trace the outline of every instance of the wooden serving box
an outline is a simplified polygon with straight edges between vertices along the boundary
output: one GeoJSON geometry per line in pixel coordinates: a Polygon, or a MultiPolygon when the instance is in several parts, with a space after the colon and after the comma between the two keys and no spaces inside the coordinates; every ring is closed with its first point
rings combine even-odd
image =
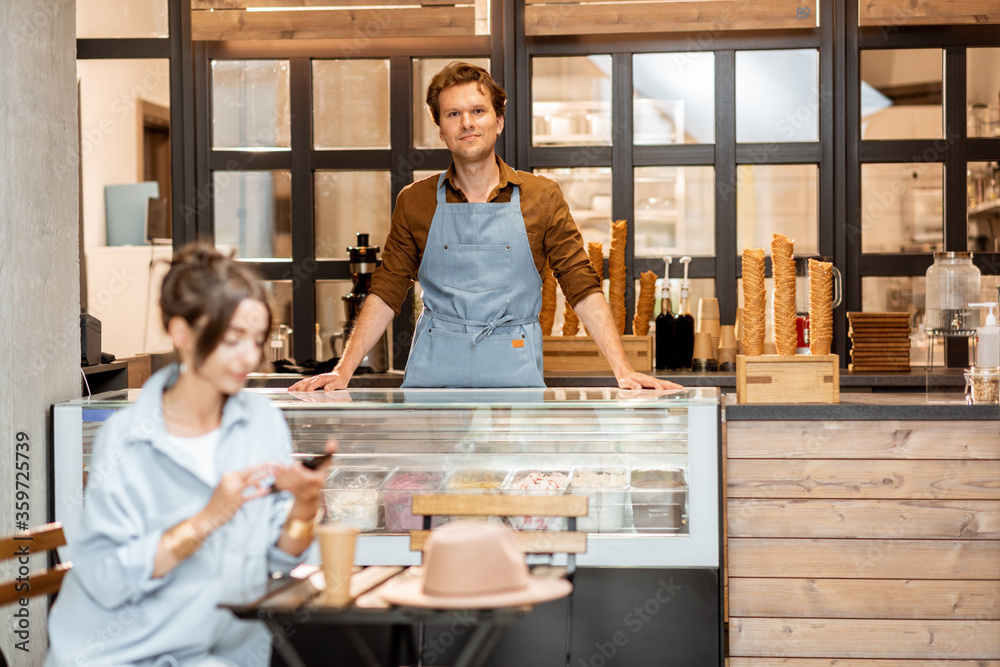
{"type": "MultiPolygon", "coordinates": [[[[543,336],[543,363],[545,372],[564,371],[603,372],[612,373],[610,365],[600,352],[593,338],[581,336],[543,336]]],[[[653,367],[653,349],[652,336],[622,335],[620,339],[629,362],[637,372],[650,372],[653,367]]]]}
{"type": "Polygon", "coordinates": [[[770,355],[755,356],[737,355],[736,366],[737,402],[741,404],[822,404],[839,403],[839,355],[832,354],[823,356],[801,355],[788,356],[770,355]]]}

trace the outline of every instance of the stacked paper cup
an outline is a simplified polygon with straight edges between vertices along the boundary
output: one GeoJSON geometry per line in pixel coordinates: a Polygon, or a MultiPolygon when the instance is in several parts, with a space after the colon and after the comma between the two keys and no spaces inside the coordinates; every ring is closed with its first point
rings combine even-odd
{"type": "Polygon", "coordinates": [[[718,362],[721,331],[720,314],[718,300],[717,298],[703,298],[699,301],[696,333],[706,333],[710,335],[711,341],[712,358],[718,362]]]}

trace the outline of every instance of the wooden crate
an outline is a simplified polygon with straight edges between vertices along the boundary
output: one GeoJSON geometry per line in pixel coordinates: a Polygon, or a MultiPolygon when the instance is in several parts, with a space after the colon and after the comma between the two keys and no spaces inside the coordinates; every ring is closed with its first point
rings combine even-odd
{"type": "MultiPolygon", "coordinates": [[[[562,371],[611,372],[611,366],[600,352],[595,341],[591,337],[573,336],[543,336],[543,359],[545,372],[562,371]]],[[[627,357],[634,370],[641,372],[650,372],[653,367],[653,351],[652,336],[623,335],[620,337],[627,357]]]]}
{"type": "Polygon", "coordinates": [[[737,403],[770,404],[816,404],[839,403],[839,356],[831,354],[822,356],[802,355],[788,356],[770,355],[754,356],[738,355],[736,373],[737,403]]]}

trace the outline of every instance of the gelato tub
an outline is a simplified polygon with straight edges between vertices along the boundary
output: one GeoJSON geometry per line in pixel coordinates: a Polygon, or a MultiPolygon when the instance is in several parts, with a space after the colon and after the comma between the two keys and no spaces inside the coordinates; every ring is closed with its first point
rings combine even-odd
{"type": "Polygon", "coordinates": [[[361,532],[375,531],[380,524],[381,493],[379,487],[386,477],[389,471],[384,469],[339,469],[328,479],[324,493],[327,520],[333,522],[342,522],[356,525],[361,532]]]}
{"type": "Polygon", "coordinates": [[[624,467],[614,468],[576,468],[568,491],[574,495],[585,495],[588,499],[588,516],[577,519],[577,529],[588,532],[612,532],[622,530],[625,526],[625,512],[627,501],[628,475],[624,467]]]}
{"type": "Polygon", "coordinates": [[[634,469],[631,475],[631,498],[634,528],[638,531],[679,532],[686,531],[686,520],[687,488],[684,469],[634,469]]]}
{"type": "MultiPolygon", "coordinates": [[[[504,486],[504,492],[513,495],[542,496],[562,495],[570,484],[571,476],[571,470],[521,470],[513,473],[504,486]]],[[[567,518],[559,517],[535,516],[507,517],[512,527],[518,530],[565,530],[567,526],[567,518]]]]}
{"type": "MultiPolygon", "coordinates": [[[[454,472],[444,481],[443,492],[448,493],[483,495],[500,492],[510,472],[508,469],[461,469],[454,472]]],[[[441,516],[442,523],[455,520],[484,522],[500,524],[503,520],[499,517],[456,516],[441,516]]]]}
{"type": "Polygon", "coordinates": [[[423,528],[423,517],[413,515],[411,509],[413,496],[420,493],[430,493],[438,488],[444,477],[444,472],[428,470],[411,470],[398,468],[386,479],[382,487],[382,493],[385,515],[385,529],[389,532],[401,532],[423,528]]]}
{"type": "Polygon", "coordinates": [[[452,491],[487,493],[499,492],[510,471],[502,469],[467,469],[454,472],[445,484],[445,490],[452,491]]]}

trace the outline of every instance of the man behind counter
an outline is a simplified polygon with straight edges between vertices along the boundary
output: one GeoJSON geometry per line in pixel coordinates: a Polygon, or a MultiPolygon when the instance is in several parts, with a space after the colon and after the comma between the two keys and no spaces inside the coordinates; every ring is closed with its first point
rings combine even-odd
{"type": "Polygon", "coordinates": [[[635,372],[628,362],[597,274],[593,272],[580,234],[557,184],[544,177],[513,170],[495,154],[495,144],[503,129],[506,93],[482,67],[454,61],[431,79],[426,100],[441,137],[452,154],[453,164],[445,173],[410,184],[398,196],[381,266],[373,273],[370,291],[340,361],[333,371],[297,382],[289,391],[345,389],[356,368],[398,312],[414,278],[420,281],[424,308],[417,322],[402,387],[544,387],[542,372],[542,337],[538,317],[541,305],[541,275],[547,259],[566,297],[612,367],[620,388],[673,389],[678,385],[635,372]]]}

